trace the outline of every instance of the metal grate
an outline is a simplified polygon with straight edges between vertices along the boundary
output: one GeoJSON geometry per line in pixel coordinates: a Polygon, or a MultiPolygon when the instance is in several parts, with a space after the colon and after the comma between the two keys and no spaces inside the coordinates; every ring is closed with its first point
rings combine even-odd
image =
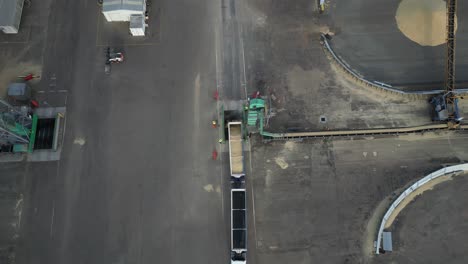
{"type": "Polygon", "coordinates": [[[38,122],[36,135],[36,139],[34,143],[34,149],[51,149],[53,144],[53,140],[55,129],[55,121],[54,117],[49,119],[39,119],[38,122]]]}

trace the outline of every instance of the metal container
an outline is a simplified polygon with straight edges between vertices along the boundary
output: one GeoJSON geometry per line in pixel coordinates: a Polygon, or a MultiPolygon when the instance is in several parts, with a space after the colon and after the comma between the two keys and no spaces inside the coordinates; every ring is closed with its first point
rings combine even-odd
{"type": "Polygon", "coordinates": [[[145,17],[142,15],[131,15],[130,18],[129,29],[132,36],[144,36],[145,34],[145,27],[146,29],[145,21],[145,17]]]}
{"type": "Polygon", "coordinates": [[[9,97],[17,101],[29,101],[31,98],[31,90],[29,86],[25,83],[12,83],[8,85],[7,93],[8,97],[9,97]]]}

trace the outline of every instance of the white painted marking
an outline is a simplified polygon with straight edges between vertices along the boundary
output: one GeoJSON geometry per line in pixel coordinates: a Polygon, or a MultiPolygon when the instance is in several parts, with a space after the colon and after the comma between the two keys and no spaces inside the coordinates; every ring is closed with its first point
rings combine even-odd
{"type": "Polygon", "coordinates": [[[42,91],[37,91],[37,93],[45,93],[45,91],[44,91],[40,90],[42,91]]]}
{"type": "Polygon", "coordinates": [[[216,81],[216,86],[219,92],[220,85],[219,84],[219,77],[220,73],[219,69],[218,54],[219,50],[218,52],[219,47],[218,46],[218,41],[216,35],[218,34],[215,34],[215,67],[216,73],[215,77],[216,81]]]}
{"type": "MultiPolygon", "coordinates": [[[[214,39],[215,37],[215,64],[216,76],[215,74],[216,82],[216,90],[217,88],[219,93],[220,92],[222,80],[221,75],[220,64],[219,60],[220,56],[218,53],[220,53],[219,40],[219,26],[215,26],[214,31],[215,29],[214,39]]],[[[222,176],[221,179],[221,183],[220,185],[222,189],[220,190],[221,196],[221,211],[223,219],[224,221],[225,219],[224,204],[224,181],[222,176]]],[[[217,100],[216,104],[216,108],[217,116],[219,117],[221,116],[219,112],[220,108],[220,100],[217,100]]],[[[219,173],[220,173],[221,176],[223,171],[223,155],[220,155],[221,169],[219,173]]],[[[218,138],[221,138],[222,132],[221,130],[218,130],[218,138]]],[[[219,25],[221,23],[214,23],[215,25],[219,25]]],[[[219,146],[219,153],[221,150],[221,146],[219,146]]]]}
{"type": "MultiPolygon", "coordinates": [[[[225,191],[221,191],[221,207],[223,220],[225,220],[224,205],[224,192],[225,191]]],[[[220,173],[221,177],[221,186],[224,186],[224,183],[223,178],[225,178],[221,176],[223,176],[222,173],[224,171],[223,168],[223,160],[222,156],[224,155],[220,155],[221,169],[220,173]]],[[[224,188],[222,189],[224,190],[224,188]]]]}
{"type": "MultiPolygon", "coordinates": [[[[192,111],[194,116],[193,115],[193,120],[195,120],[194,126],[193,135],[194,138],[198,138],[200,122],[198,122],[200,119],[200,100],[201,100],[200,96],[201,92],[200,73],[198,73],[195,78],[194,82],[193,109],[192,111]]],[[[194,144],[196,143],[195,141],[194,144]]]]}
{"type": "MultiPolygon", "coordinates": [[[[220,61],[221,55],[220,42],[219,31],[220,33],[219,26],[216,26],[215,28],[215,32],[214,36],[215,40],[215,58],[216,82],[216,86],[219,93],[222,86],[222,66],[221,68],[222,63],[220,61]]],[[[219,25],[219,23],[216,23],[216,25],[219,25]]]]}
{"type": "Polygon", "coordinates": [[[363,152],[363,156],[366,157],[367,157],[367,152],[363,152]]]}
{"type": "MultiPolygon", "coordinates": [[[[64,119],[63,130],[61,144],[61,146],[64,146],[64,142],[66,129],[66,125],[67,119],[63,116],[66,114],[62,113],[60,114],[64,117],[61,117],[64,119]]],[[[66,99],[65,101],[65,106],[66,104],[66,99]]]]}
{"type": "Polygon", "coordinates": [[[374,151],[373,154],[374,158],[375,157],[377,156],[377,152],[374,151]]]}
{"type": "MultiPolygon", "coordinates": [[[[255,246],[257,249],[257,242],[256,223],[255,201],[254,192],[254,185],[252,181],[253,180],[249,178],[251,183],[251,190],[252,204],[252,208],[253,226],[254,232],[255,246]]],[[[250,172],[252,172],[252,159],[250,139],[247,140],[247,141],[249,152],[249,160],[250,172]]]]}
{"type": "Polygon", "coordinates": [[[78,137],[74,139],[73,144],[76,144],[82,146],[86,143],[86,140],[82,137],[78,137]]]}
{"type": "Polygon", "coordinates": [[[288,168],[289,166],[289,165],[285,160],[283,157],[276,157],[275,160],[276,164],[282,168],[283,170],[288,168]]]}
{"type": "Polygon", "coordinates": [[[22,210],[23,196],[24,195],[20,194],[20,200],[19,198],[16,204],[15,210],[18,216],[18,228],[20,228],[21,224],[22,214],[22,210]]]}
{"type": "Polygon", "coordinates": [[[165,13],[166,12],[162,12],[160,13],[159,26],[159,34],[160,36],[159,41],[163,40],[162,39],[163,34],[162,33],[162,28],[163,16],[165,13]]]}
{"type": "Polygon", "coordinates": [[[245,59],[244,46],[244,42],[242,36],[242,27],[243,26],[239,25],[239,36],[241,47],[242,56],[243,60],[243,83],[245,95],[246,100],[247,98],[247,91],[246,74],[245,59]]]}
{"type": "Polygon", "coordinates": [[[214,190],[213,185],[212,184],[208,184],[203,187],[206,192],[213,192],[214,190]]]}
{"type": "Polygon", "coordinates": [[[50,227],[50,235],[52,238],[53,232],[54,219],[55,213],[55,201],[53,201],[52,210],[51,222],[50,227]]]}

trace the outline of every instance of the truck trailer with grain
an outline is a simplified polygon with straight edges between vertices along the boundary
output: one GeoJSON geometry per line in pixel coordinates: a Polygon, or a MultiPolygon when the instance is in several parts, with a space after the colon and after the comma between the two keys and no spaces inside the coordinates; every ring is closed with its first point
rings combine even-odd
{"type": "Polygon", "coordinates": [[[228,125],[229,148],[230,164],[230,168],[231,178],[234,180],[243,180],[245,175],[244,168],[243,148],[242,135],[242,122],[229,122],[228,125]]]}

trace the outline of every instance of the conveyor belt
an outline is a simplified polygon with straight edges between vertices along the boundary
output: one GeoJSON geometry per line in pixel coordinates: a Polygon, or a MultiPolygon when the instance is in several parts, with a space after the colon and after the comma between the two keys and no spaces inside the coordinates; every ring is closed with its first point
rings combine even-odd
{"type": "MultiPolygon", "coordinates": [[[[358,130],[349,130],[327,131],[306,132],[288,133],[274,133],[264,132],[261,134],[267,138],[274,138],[278,139],[285,138],[298,138],[321,137],[344,136],[369,135],[396,134],[400,134],[413,133],[427,131],[439,130],[448,129],[447,124],[432,124],[428,125],[418,126],[413,127],[391,128],[376,129],[358,130]]],[[[459,128],[467,129],[468,125],[464,125],[459,128]]]]}

